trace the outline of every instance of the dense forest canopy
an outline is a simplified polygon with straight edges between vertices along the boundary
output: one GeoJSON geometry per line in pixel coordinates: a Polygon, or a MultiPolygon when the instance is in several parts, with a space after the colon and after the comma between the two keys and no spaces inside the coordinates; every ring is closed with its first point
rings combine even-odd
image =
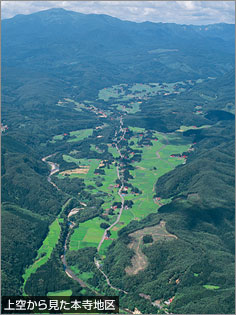
{"type": "Polygon", "coordinates": [[[234,100],[235,96],[234,59],[234,25],[221,23],[204,26],[182,25],[171,23],[136,23],[117,19],[106,15],[82,14],[57,8],[28,15],[20,15],[2,21],[2,241],[2,295],[48,295],[58,293],[70,295],[119,295],[121,310],[130,314],[137,308],[141,313],[208,314],[229,314],[234,312],[234,160],[234,100]]]}

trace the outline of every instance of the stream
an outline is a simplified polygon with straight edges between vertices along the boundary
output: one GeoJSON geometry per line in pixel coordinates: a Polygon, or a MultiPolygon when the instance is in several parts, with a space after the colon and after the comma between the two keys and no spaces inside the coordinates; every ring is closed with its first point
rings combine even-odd
{"type": "MultiPolygon", "coordinates": [[[[75,274],[69,267],[66,260],[66,254],[68,247],[68,241],[71,233],[75,225],[67,216],[67,224],[71,225],[66,237],[64,245],[64,254],[60,256],[63,264],[65,273],[67,274],[67,276],[78,282],[83,288],[87,287],[91,290],[96,294],[98,294],[98,292],[90,288],[85,282],[75,275],[75,274]]],[[[121,207],[118,215],[116,221],[107,228],[104,233],[102,238],[99,243],[97,249],[98,253],[107,235],[107,232],[115,226],[120,220],[124,207],[124,198],[121,192],[124,187],[124,180],[122,176],[121,178],[120,171],[120,164],[117,168],[117,176],[121,181],[121,186],[119,189],[118,194],[121,199],[121,207]]],[[[50,166],[50,173],[47,178],[49,183],[53,185],[57,190],[60,190],[54,182],[52,181],[51,176],[59,171],[59,165],[53,162],[48,160],[48,159],[56,154],[55,153],[42,158],[42,161],[46,163],[50,166]]],[[[128,294],[128,292],[118,288],[112,286],[109,277],[105,274],[96,258],[94,258],[94,263],[98,270],[102,273],[105,278],[107,283],[112,289],[116,290],[121,291],[126,294],[128,294]]],[[[115,138],[115,146],[120,156],[123,157],[118,146],[118,145],[124,138],[126,131],[123,127],[123,121],[121,116],[120,121],[120,126],[119,131],[121,131],[122,135],[119,141],[115,138]]]]}

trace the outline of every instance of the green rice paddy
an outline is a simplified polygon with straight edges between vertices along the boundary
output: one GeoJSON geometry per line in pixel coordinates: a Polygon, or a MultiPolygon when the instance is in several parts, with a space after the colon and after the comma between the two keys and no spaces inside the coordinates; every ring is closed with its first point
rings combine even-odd
{"type": "Polygon", "coordinates": [[[22,276],[24,280],[24,285],[32,273],[35,273],[38,268],[47,262],[50,257],[52,252],[58,241],[60,235],[61,229],[57,218],[49,227],[49,232],[42,245],[39,249],[34,263],[26,269],[24,275],[22,276]]]}
{"type": "Polygon", "coordinates": [[[62,140],[64,137],[64,135],[57,135],[53,137],[53,140],[62,140]]]}
{"type": "MultiPolygon", "coordinates": [[[[129,183],[141,190],[143,194],[133,194],[129,188],[125,196],[125,200],[132,200],[134,203],[132,208],[123,210],[120,222],[110,230],[111,234],[110,238],[104,241],[100,250],[101,257],[105,257],[109,246],[118,236],[118,231],[128,224],[133,220],[141,220],[149,214],[157,211],[161,204],[165,204],[171,201],[169,200],[154,201],[153,197],[156,192],[155,186],[157,179],[177,166],[181,164],[185,163],[185,158],[172,156],[170,155],[180,155],[185,152],[190,148],[190,144],[183,140],[179,132],[168,134],[152,131],[152,145],[139,145],[139,140],[148,133],[144,128],[128,127],[135,134],[129,141],[129,146],[134,150],[142,150],[142,158],[140,162],[132,161],[131,163],[135,170],[129,170],[134,179],[129,179],[129,183]]],[[[103,89],[99,91],[98,98],[107,101],[114,100],[113,104],[118,110],[130,113],[135,113],[139,111],[142,100],[159,93],[167,93],[180,92],[185,89],[176,84],[186,85],[183,81],[174,83],[153,83],[143,84],[137,83],[130,86],[122,84],[103,89]],[[122,104],[122,101],[129,100],[128,105],[122,104]]],[[[114,163],[108,167],[102,167],[102,160],[92,159],[78,159],[73,156],[73,151],[69,155],[64,153],[63,158],[66,162],[72,162],[78,166],[89,166],[89,170],[87,174],[71,174],[70,177],[78,177],[83,178],[86,185],[92,185],[94,188],[92,193],[103,192],[107,194],[104,198],[104,202],[102,206],[103,210],[110,209],[114,201],[120,201],[118,194],[119,188],[115,187],[117,176],[117,171],[114,163]],[[100,167],[105,171],[105,175],[98,174],[94,174],[95,169],[100,167]],[[102,186],[96,187],[96,182],[101,182],[102,186]]],[[[96,217],[80,224],[74,230],[70,238],[69,245],[69,250],[78,250],[85,247],[97,247],[104,233],[104,229],[100,228],[100,224],[107,221],[99,217],[96,217]]],[[[85,129],[70,132],[68,142],[73,142],[85,139],[93,134],[93,129],[85,129]]],[[[73,266],[72,270],[80,274],[81,279],[85,281],[92,277],[91,273],[82,273],[73,266]]],[[[115,221],[120,210],[116,208],[113,215],[107,215],[110,224],[115,221]]],[[[113,146],[108,146],[108,151],[113,155],[114,159],[120,156],[117,151],[113,146]]],[[[95,144],[91,144],[89,149],[100,153],[98,148],[95,144]]],[[[179,128],[183,131],[194,128],[194,126],[182,126],[179,128]]],[[[52,140],[59,140],[60,135],[52,140]]],[[[58,177],[64,177],[59,174],[58,177]]]]}
{"type": "MultiPolygon", "coordinates": [[[[142,191],[142,194],[132,194],[129,188],[128,193],[125,197],[125,200],[132,200],[134,203],[131,209],[124,209],[119,223],[112,229],[110,239],[104,241],[101,247],[101,254],[106,256],[106,249],[111,244],[112,240],[117,238],[118,231],[133,220],[139,220],[151,213],[156,212],[160,205],[154,202],[153,197],[155,193],[155,186],[157,179],[174,168],[178,165],[184,163],[185,159],[181,157],[171,157],[172,154],[181,154],[189,149],[190,145],[187,143],[176,133],[166,135],[158,132],[153,132],[153,138],[158,139],[157,141],[151,139],[152,146],[139,147],[138,140],[142,138],[141,134],[145,135],[145,128],[129,127],[136,134],[129,140],[129,146],[133,149],[142,149],[142,160],[139,162],[133,162],[132,165],[136,168],[129,173],[134,177],[128,181],[135,187],[142,191]],[[134,142],[133,146],[130,145],[131,140],[134,142]]],[[[98,217],[83,223],[77,228],[71,237],[70,244],[70,250],[77,250],[84,247],[91,246],[97,247],[103,235],[104,230],[100,228],[100,224],[105,221],[98,217]]],[[[109,209],[114,201],[121,201],[117,193],[119,189],[114,187],[117,176],[116,167],[112,164],[109,169],[104,167],[105,175],[94,175],[94,171],[85,175],[85,185],[94,185],[97,176],[103,178],[102,185],[98,190],[108,193],[109,197],[104,198],[103,210],[109,209]]],[[[111,225],[116,219],[119,209],[116,209],[113,216],[108,215],[111,225]]],[[[108,149],[115,157],[116,148],[110,147],[108,149]]],[[[79,161],[83,164],[88,164],[88,160],[77,160],[77,165],[79,161]]],[[[161,200],[162,205],[171,201],[169,200],[161,200]]],[[[66,158],[69,162],[68,157],[66,158]]]]}
{"type": "Polygon", "coordinates": [[[70,142],[75,142],[80,141],[92,135],[93,131],[93,129],[83,129],[79,130],[70,132],[69,136],[72,138],[66,141],[70,142]]]}
{"type": "Polygon", "coordinates": [[[61,213],[62,213],[70,201],[71,199],[70,197],[64,204],[59,214],[49,227],[49,231],[47,236],[43,242],[42,246],[39,249],[37,253],[37,257],[35,259],[34,263],[26,269],[24,275],[22,276],[24,280],[23,289],[23,293],[25,296],[24,287],[26,282],[32,273],[35,273],[39,267],[46,263],[50,257],[54,248],[58,242],[58,240],[60,236],[61,228],[59,223],[61,223],[65,220],[62,218],[60,218],[61,213]]]}
{"type": "MultiPolygon", "coordinates": [[[[64,134],[70,136],[70,139],[67,140],[67,142],[75,142],[80,141],[92,135],[93,131],[93,129],[80,129],[82,130],[78,130],[70,132],[69,134],[64,134]]],[[[56,143],[56,141],[59,141],[64,139],[64,135],[62,134],[58,135],[55,135],[51,141],[49,142],[52,143],[56,143]]]]}
{"type": "MultiPolygon", "coordinates": [[[[134,219],[138,220],[143,218],[149,214],[156,211],[159,206],[154,202],[153,197],[155,193],[155,183],[159,177],[173,169],[178,165],[184,162],[183,158],[169,156],[173,154],[180,154],[189,148],[189,144],[169,145],[167,141],[171,140],[172,143],[176,137],[178,139],[178,135],[168,135],[167,137],[157,132],[153,134],[159,140],[157,141],[152,140],[153,146],[145,146],[144,148],[140,148],[136,143],[130,148],[137,149],[143,149],[142,158],[141,162],[134,162],[132,165],[137,168],[129,172],[134,178],[128,181],[135,187],[139,188],[142,192],[142,194],[137,196],[129,193],[125,199],[131,199],[134,203],[131,209],[124,210],[121,217],[121,222],[128,223],[134,219]],[[156,155],[158,151],[160,158],[156,155]]],[[[135,132],[142,133],[145,131],[140,128],[131,128],[135,132]]],[[[112,236],[116,234],[112,230],[112,236]]],[[[133,137],[130,141],[134,141],[133,137]]],[[[123,227],[122,225],[119,229],[123,227]]]]}
{"type": "Polygon", "coordinates": [[[195,126],[179,126],[181,127],[177,130],[175,131],[182,132],[192,129],[197,129],[208,128],[211,126],[209,125],[204,125],[199,127],[195,126]]]}
{"type": "Polygon", "coordinates": [[[48,292],[47,295],[48,296],[71,296],[72,294],[72,290],[68,289],[69,290],[56,291],[52,292],[48,292]]]}
{"type": "Polygon", "coordinates": [[[203,285],[203,287],[209,290],[216,290],[220,288],[219,286],[213,285],[203,285]]]}
{"type": "Polygon", "coordinates": [[[106,221],[98,217],[96,217],[92,219],[82,223],[80,223],[79,227],[74,229],[74,232],[71,237],[69,247],[70,250],[77,250],[82,248],[91,246],[96,247],[97,247],[104,233],[104,229],[100,228],[100,224],[106,221]]]}
{"type": "MultiPolygon", "coordinates": [[[[111,231],[111,235],[110,240],[105,240],[101,248],[101,253],[105,254],[107,248],[113,240],[117,238],[117,232],[132,220],[139,220],[151,213],[157,211],[159,206],[154,202],[153,198],[156,180],[165,173],[173,169],[178,165],[184,162],[183,158],[169,156],[173,154],[180,154],[189,148],[189,144],[183,144],[180,140],[178,145],[168,144],[168,141],[172,143],[176,141],[178,144],[179,136],[176,134],[169,134],[168,137],[160,133],[154,132],[154,137],[158,138],[158,141],[152,141],[153,146],[144,146],[141,162],[134,162],[133,165],[137,168],[129,173],[135,178],[130,180],[130,182],[134,186],[139,188],[143,193],[139,195],[132,195],[129,189],[125,199],[128,200],[133,200],[134,204],[132,208],[123,211],[120,222],[111,231]],[[160,158],[156,155],[158,150],[160,158]]],[[[87,246],[97,246],[104,232],[98,225],[103,221],[99,218],[95,218],[80,225],[78,229],[71,238],[70,249],[75,250],[87,246]],[[98,241],[96,242],[92,235],[96,235],[98,241]],[[97,236],[101,233],[100,237],[97,236]]],[[[103,186],[99,187],[99,190],[109,193],[113,192],[114,199],[112,198],[103,204],[103,209],[110,208],[114,200],[120,201],[119,197],[117,194],[118,189],[110,186],[114,185],[117,177],[115,165],[109,169],[105,168],[106,175],[104,177],[103,186]]],[[[130,147],[137,149],[141,149],[137,144],[139,137],[139,133],[145,133],[145,129],[141,128],[129,128],[134,132],[138,134],[129,141],[134,141],[134,145],[130,147]]],[[[90,185],[94,178],[93,177],[85,183],[90,185]]],[[[162,203],[167,203],[171,200],[163,200],[162,203]]],[[[108,147],[111,151],[116,148],[108,147]]],[[[113,216],[113,222],[115,219],[116,215],[113,216]]],[[[117,215],[118,211],[115,211],[117,215]]]]}
{"type": "MultiPolygon", "coordinates": [[[[103,89],[99,91],[98,95],[98,99],[101,99],[105,101],[110,101],[111,99],[115,99],[115,101],[132,101],[132,99],[146,99],[156,95],[160,93],[166,93],[181,92],[185,90],[185,88],[177,86],[179,85],[177,84],[186,85],[186,83],[182,81],[178,82],[168,83],[159,84],[161,83],[136,83],[129,87],[125,84],[115,85],[103,89]]],[[[138,103],[136,103],[135,107],[131,106],[131,113],[135,113],[139,110],[138,103]]],[[[121,105],[117,104],[118,105],[117,109],[127,111],[122,109],[121,105]]]]}
{"type": "MultiPolygon", "coordinates": [[[[69,163],[72,162],[76,164],[77,164],[78,168],[80,166],[89,166],[89,170],[87,174],[75,174],[67,175],[71,178],[77,177],[82,178],[89,180],[93,178],[94,178],[95,174],[94,173],[95,169],[98,168],[100,161],[101,160],[93,159],[77,159],[70,155],[63,155],[63,159],[67,162],[69,163]]],[[[65,178],[64,177],[63,175],[59,174],[56,176],[61,179],[65,178]]]]}

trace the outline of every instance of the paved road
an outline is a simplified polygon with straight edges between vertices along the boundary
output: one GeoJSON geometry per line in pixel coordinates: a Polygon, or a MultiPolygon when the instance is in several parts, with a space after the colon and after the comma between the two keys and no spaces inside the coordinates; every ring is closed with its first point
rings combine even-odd
{"type": "MultiPolygon", "coordinates": [[[[105,231],[101,240],[97,248],[98,253],[99,251],[101,246],[107,235],[107,232],[115,226],[120,220],[120,218],[122,214],[124,207],[124,198],[121,193],[122,189],[123,191],[124,185],[123,181],[122,180],[122,184],[118,192],[119,197],[120,195],[121,201],[121,206],[120,211],[115,222],[106,229],[105,230],[105,231]]],[[[118,177],[120,179],[119,167],[117,165],[117,173],[119,174],[118,177]]]]}
{"type": "Polygon", "coordinates": [[[111,285],[110,281],[108,277],[101,269],[99,263],[96,259],[97,258],[94,258],[94,262],[98,270],[103,274],[106,279],[107,284],[113,289],[116,290],[120,291],[126,294],[127,294],[129,293],[121,289],[115,287],[111,285]]]}
{"type": "MultiPolygon", "coordinates": [[[[116,167],[117,171],[117,176],[121,181],[121,186],[118,191],[118,195],[120,196],[121,200],[121,207],[119,213],[115,222],[106,229],[101,240],[98,245],[97,249],[98,253],[100,249],[102,244],[104,241],[107,235],[107,232],[111,229],[118,223],[119,223],[124,207],[124,198],[121,193],[124,187],[124,180],[125,179],[121,178],[120,173],[119,166],[116,167]]],[[[121,289],[115,287],[111,285],[110,281],[107,275],[102,271],[98,261],[95,259],[94,258],[94,262],[98,270],[103,274],[106,279],[107,284],[113,289],[116,290],[120,291],[126,294],[128,294],[129,293],[121,289]]],[[[120,157],[123,157],[118,146],[119,142],[123,140],[126,132],[126,129],[123,129],[123,121],[121,116],[120,121],[120,129],[122,132],[123,133],[122,136],[119,141],[116,139],[113,140],[117,142],[116,143],[115,145],[120,157]]]]}
{"type": "MultiPolygon", "coordinates": [[[[107,235],[107,232],[111,229],[118,223],[119,223],[120,219],[121,216],[124,208],[124,198],[121,193],[124,187],[124,181],[122,178],[121,182],[122,184],[120,188],[119,187],[118,195],[120,196],[121,200],[121,206],[120,211],[115,222],[106,229],[101,240],[98,245],[97,249],[98,253],[100,249],[102,244],[104,241],[107,235]]],[[[125,135],[126,129],[123,129],[121,126],[123,126],[123,122],[121,117],[120,121],[120,129],[122,130],[123,134],[120,140],[115,144],[116,148],[119,153],[120,156],[123,157],[118,147],[118,143],[123,139],[125,135]]],[[[119,168],[119,166],[117,166],[117,176],[119,180],[121,178],[119,168]]]]}

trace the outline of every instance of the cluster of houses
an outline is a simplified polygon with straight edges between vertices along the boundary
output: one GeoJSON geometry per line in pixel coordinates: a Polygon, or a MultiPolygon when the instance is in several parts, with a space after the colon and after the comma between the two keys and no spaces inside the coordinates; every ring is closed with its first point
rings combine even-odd
{"type": "Polygon", "coordinates": [[[185,155],[175,154],[171,154],[170,157],[177,157],[186,159],[188,157],[185,155]]]}

